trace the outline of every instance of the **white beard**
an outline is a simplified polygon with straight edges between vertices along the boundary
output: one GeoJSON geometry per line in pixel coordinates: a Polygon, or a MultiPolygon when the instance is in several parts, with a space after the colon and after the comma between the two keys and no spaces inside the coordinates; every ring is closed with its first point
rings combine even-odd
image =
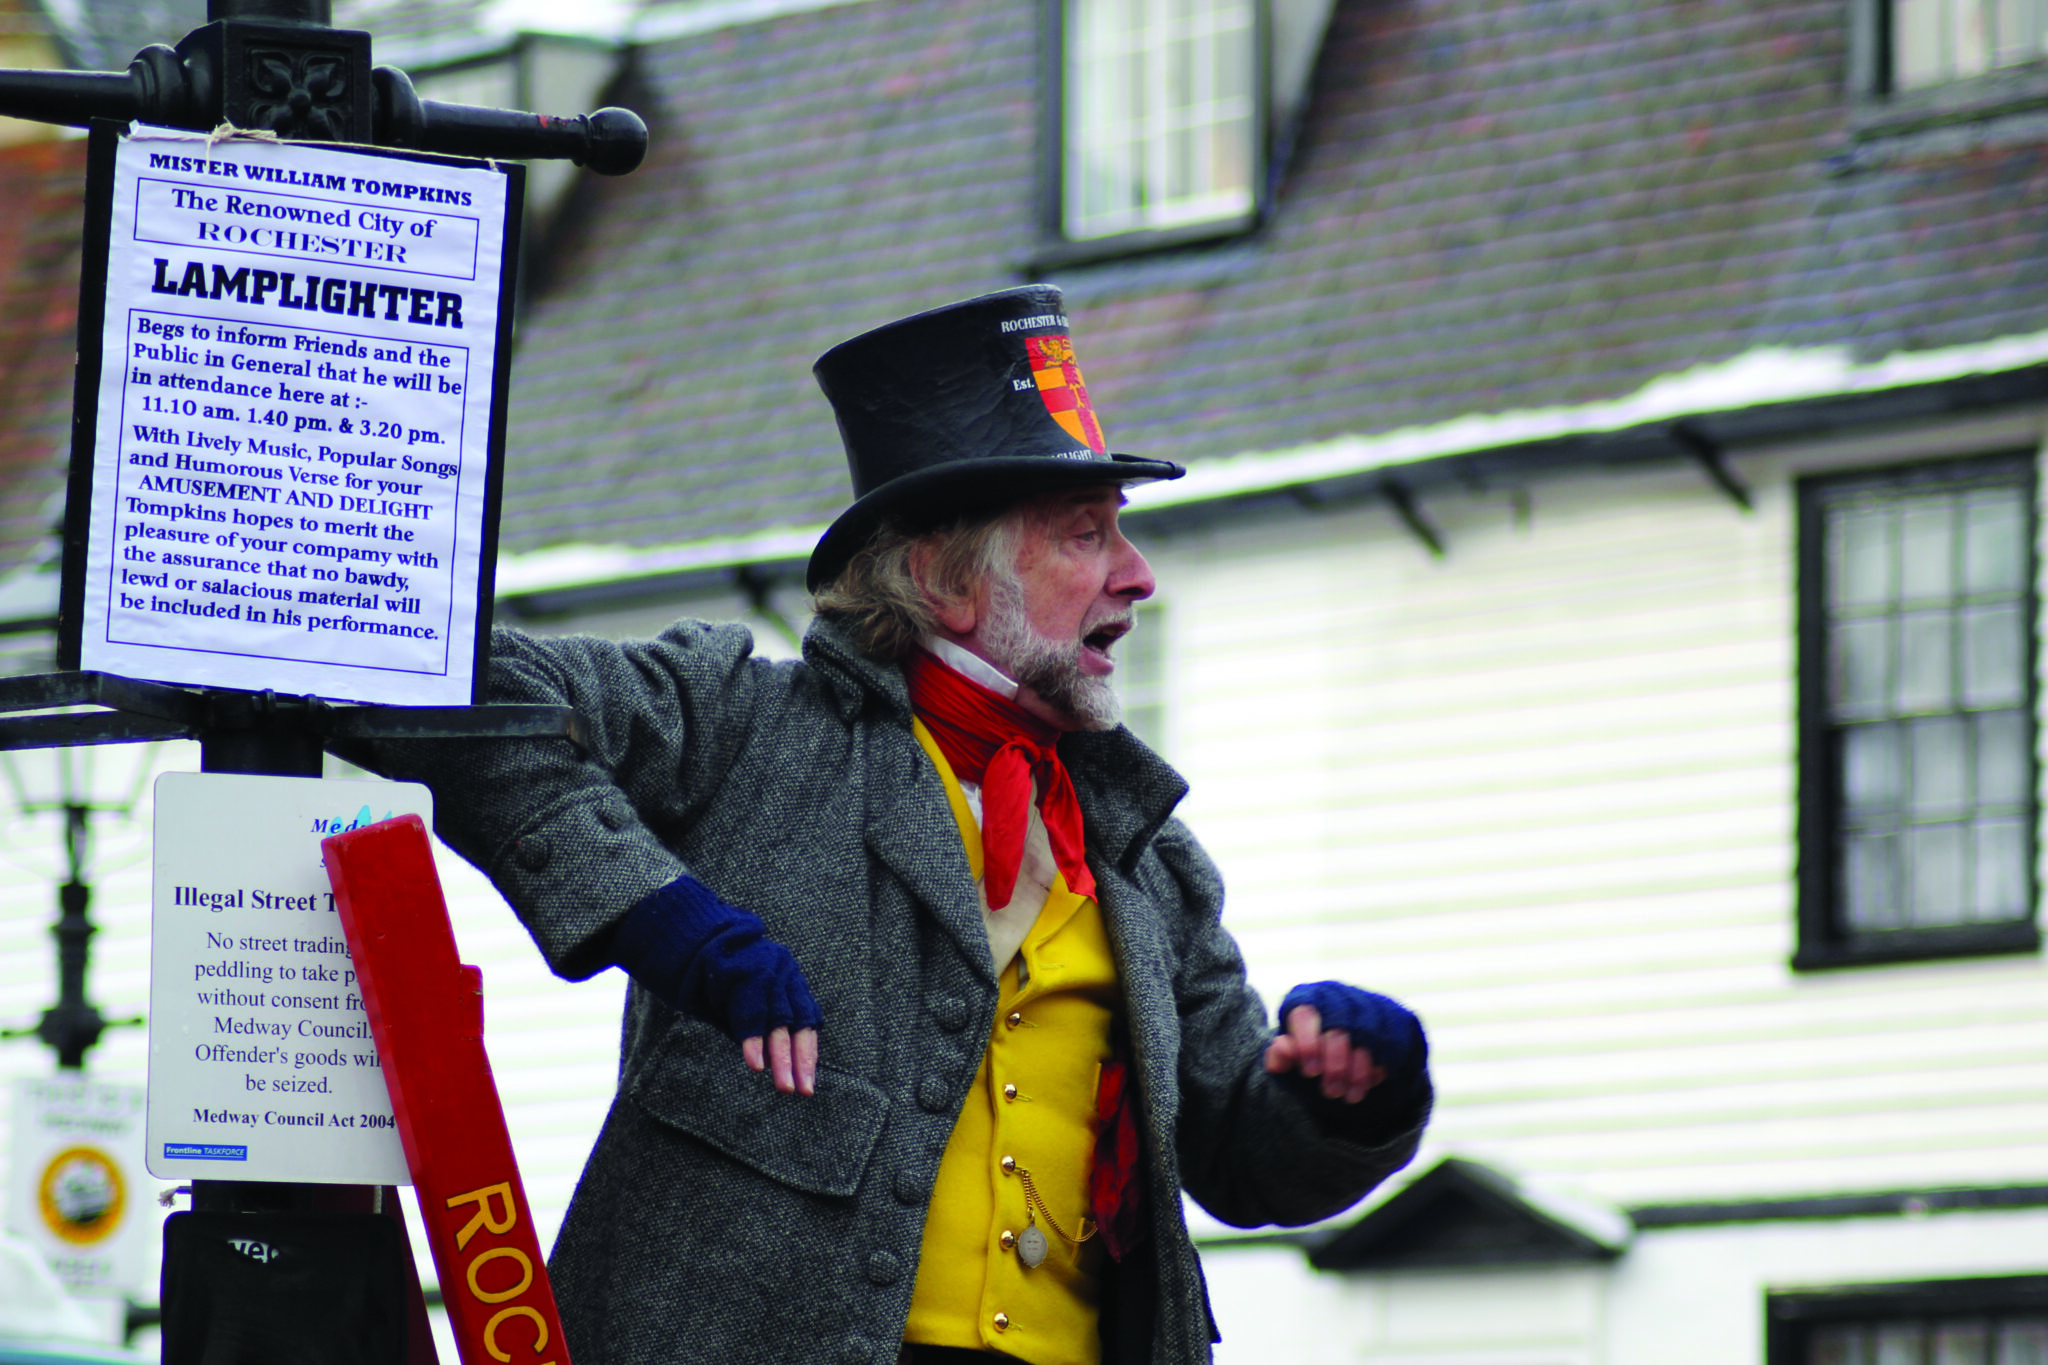
{"type": "Polygon", "coordinates": [[[1081,639],[1063,643],[1039,633],[1024,611],[1022,585],[1014,576],[1002,575],[991,584],[987,623],[983,639],[997,666],[1012,679],[1031,690],[1053,710],[1083,730],[1113,730],[1121,721],[1120,699],[1107,677],[1091,677],[1081,669],[1081,639]]]}

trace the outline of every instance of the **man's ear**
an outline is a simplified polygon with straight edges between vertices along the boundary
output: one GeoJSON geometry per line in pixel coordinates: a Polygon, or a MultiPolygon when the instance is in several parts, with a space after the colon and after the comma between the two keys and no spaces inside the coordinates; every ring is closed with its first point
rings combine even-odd
{"type": "Polygon", "coordinates": [[[940,592],[930,581],[930,566],[935,547],[928,542],[911,546],[907,566],[919,590],[931,606],[940,625],[951,634],[965,636],[973,634],[977,621],[976,603],[972,595],[940,592]]]}

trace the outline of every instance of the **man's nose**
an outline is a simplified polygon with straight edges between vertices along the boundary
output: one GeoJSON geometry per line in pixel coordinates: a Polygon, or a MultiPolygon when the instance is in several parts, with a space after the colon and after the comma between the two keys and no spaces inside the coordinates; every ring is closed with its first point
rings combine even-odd
{"type": "Polygon", "coordinates": [[[1156,580],[1148,562],[1136,546],[1123,537],[1120,530],[1117,534],[1117,554],[1106,587],[1107,594],[1135,602],[1149,598],[1156,591],[1156,580]]]}

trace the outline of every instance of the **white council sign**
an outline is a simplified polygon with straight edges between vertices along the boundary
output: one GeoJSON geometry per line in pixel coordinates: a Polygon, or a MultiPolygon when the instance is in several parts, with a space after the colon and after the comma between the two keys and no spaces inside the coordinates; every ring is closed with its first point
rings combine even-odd
{"type": "Polygon", "coordinates": [[[412,704],[461,704],[471,699],[508,192],[508,175],[481,165],[384,157],[321,146],[137,127],[115,151],[79,666],[165,681],[412,704]]]}
{"type": "Polygon", "coordinates": [[[321,854],[324,836],[408,812],[431,822],[432,800],[425,786],[389,782],[168,772],[156,783],[146,1161],[157,1177],[367,1184],[410,1184],[378,1053],[321,854]]]}
{"type": "Polygon", "coordinates": [[[142,1290],[150,1277],[161,1214],[156,1202],[157,1185],[145,1175],[142,1158],[143,1087],[68,1077],[17,1079],[12,1095],[8,1225],[37,1248],[65,1288],[81,1296],[120,1296],[142,1290]]]}

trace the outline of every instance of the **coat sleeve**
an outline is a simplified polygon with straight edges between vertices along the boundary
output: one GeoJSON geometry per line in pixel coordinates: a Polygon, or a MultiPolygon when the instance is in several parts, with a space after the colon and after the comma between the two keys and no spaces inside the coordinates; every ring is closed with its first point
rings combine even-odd
{"type": "Polygon", "coordinates": [[[589,752],[580,755],[567,740],[422,740],[337,747],[342,756],[389,777],[425,782],[434,793],[436,833],[492,880],[516,911],[557,973],[578,980],[609,966],[609,942],[620,918],[646,894],[689,870],[669,846],[713,781],[706,771],[726,759],[735,734],[742,734],[763,665],[751,658],[751,638],[742,628],[683,621],[653,640],[622,644],[584,636],[541,639],[508,629],[494,629],[487,698],[490,702],[564,704],[577,708],[588,730],[589,752]]]}
{"type": "Polygon", "coordinates": [[[1175,821],[1160,834],[1159,851],[1179,890],[1179,920],[1172,928],[1178,958],[1174,982],[1181,1033],[1176,1138],[1183,1187],[1210,1213],[1233,1226],[1299,1225],[1338,1214],[1413,1159],[1433,1098],[1426,1072],[1396,1095],[1378,1089],[1355,1107],[1325,1100],[1305,1086],[1287,1083],[1264,1070],[1263,1053],[1274,1032],[1263,1003],[1249,985],[1239,947],[1221,924],[1221,876],[1197,842],[1175,821]]]}

